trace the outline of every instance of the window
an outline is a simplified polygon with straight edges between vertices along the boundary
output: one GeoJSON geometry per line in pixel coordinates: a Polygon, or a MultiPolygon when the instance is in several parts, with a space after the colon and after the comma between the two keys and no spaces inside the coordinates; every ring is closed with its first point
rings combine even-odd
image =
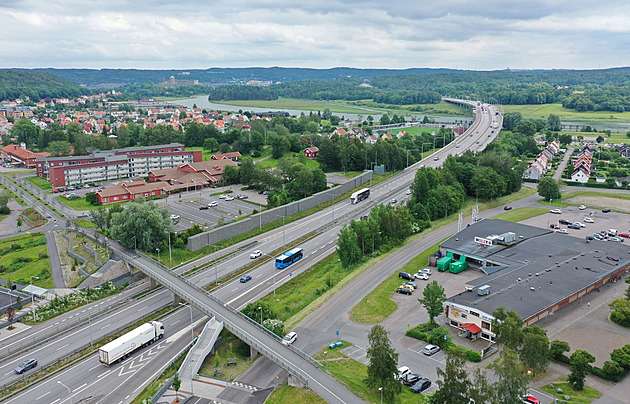
{"type": "Polygon", "coordinates": [[[472,311],[470,311],[470,313],[471,315],[479,317],[479,313],[472,311]]]}
{"type": "Polygon", "coordinates": [[[120,198],[117,196],[112,199],[115,201],[116,201],[120,198]]]}
{"type": "Polygon", "coordinates": [[[109,200],[109,198],[103,198],[104,203],[105,202],[108,202],[109,200]]]}
{"type": "Polygon", "coordinates": [[[490,323],[486,321],[482,321],[481,326],[484,329],[490,330],[491,325],[490,323]]]}

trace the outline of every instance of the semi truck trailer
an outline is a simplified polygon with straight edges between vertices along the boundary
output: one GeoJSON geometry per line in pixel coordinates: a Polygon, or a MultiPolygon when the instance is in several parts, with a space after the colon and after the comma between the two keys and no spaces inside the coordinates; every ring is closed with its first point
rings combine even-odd
{"type": "Polygon", "coordinates": [[[108,366],[129,356],[136,350],[151,344],[164,337],[164,327],[162,323],[158,321],[152,321],[142,325],[105,345],[99,349],[99,361],[108,366]]]}

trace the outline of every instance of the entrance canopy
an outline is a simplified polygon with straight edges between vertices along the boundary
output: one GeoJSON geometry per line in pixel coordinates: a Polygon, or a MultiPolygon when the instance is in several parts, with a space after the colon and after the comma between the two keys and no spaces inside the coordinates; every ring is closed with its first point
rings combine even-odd
{"type": "Polygon", "coordinates": [[[473,323],[466,323],[462,325],[461,324],[460,328],[465,329],[469,331],[473,334],[476,334],[482,331],[480,327],[473,323]]]}
{"type": "Polygon", "coordinates": [[[47,293],[47,289],[42,288],[34,285],[29,285],[24,288],[23,289],[22,291],[36,296],[40,298],[41,298],[47,293]]]}

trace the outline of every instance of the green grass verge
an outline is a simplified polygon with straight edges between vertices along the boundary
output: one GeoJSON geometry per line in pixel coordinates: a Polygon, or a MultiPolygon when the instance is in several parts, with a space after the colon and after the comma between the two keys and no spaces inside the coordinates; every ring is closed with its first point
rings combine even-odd
{"type": "Polygon", "coordinates": [[[30,176],[32,177],[25,177],[25,180],[32,183],[33,184],[43,190],[50,190],[53,188],[50,184],[46,179],[35,176],[30,176]]]}
{"type": "Polygon", "coordinates": [[[524,118],[530,118],[537,119],[542,118],[546,119],[550,113],[560,116],[560,119],[564,121],[594,121],[595,123],[604,121],[625,122],[630,122],[630,112],[595,111],[581,112],[571,109],[564,108],[561,104],[542,104],[538,105],[503,105],[505,112],[520,112],[524,118]]]}
{"type": "Polygon", "coordinates": [[[336,175],[348,178],[353,178],[363,173],[362,171],[349,171],[345,172],[341,172],[336,174],[336,175]]]}
{"type": "Polygon", "coordinates": [[[5,192],[6,192],[18,203],[22,206],[27,206],[26,202],[20,197],[17,195],[11,190],[6,187],[2,184],[0,184],[0,189],[1,189],[5,192]]]}
{"type": "Polygon", "coordinates": [[[558,381],[542,387],[543,391],[557,398],[562,403],[572,404],[585,403],[591,403],[594,399],[598,399],[600,396],[600,392],[595,389],[585,385],[583,391],[577,391],[573,389],[571,384],[566,381],[567,379],[563,377],[558,379],[558,381]],[[558,388],[562,389],[563,393],[561,394],[557,393],[558,388]],[[564,400],[564,396],[569,396],[571,400],[564,400]]]}
{"type": "MultiPolygon", "coordinates": [[[[303,154],[299,153],[288,152],[283,155],[283,157],[297,157],[298,161],[306,166],[311,169],[318,168],[320,164],[316,160],[312,160],[305,157],[303,154]]],[[[258,161],[257,165],[264,168],[270,168],[277,167],[279,160],[275,158],[271,157],[266,159],[258,161]]]]}
{"type": "Polygon", "coordinates": [[[406,132],[409,135],[416,135],[426,133],[430,134],[431,133],[437,131],[437,128],[427,127],[403,127],[405,128],[401,128],[391,129],[387,131],[387,132],[393,135],[395,135],[402,131],[406,132]]]}
{"type": "Polygon", "coordinates": [[[89,220],[83,218],[73,219],[73,223],[79,226],[86,228],[95,228],[96,226],[94,223],[89,220]]]}
{"type": "Polygon", "coordinates": [[[544,208],[528,207],[524,207],[505,212],[495,216],[492,218],[508,221],[515,222],[519,222],[548,212],[548,209],[544,208]]]}
{"type": "Polygon", "coordinates": [[[326,402],[309,388],[299,388],[290,386],[284,383],[283,385],[275,389],[265,402],[265,404],[292,404],[296,403],[305,404],[326,404],[326,402]]]}
{"type": "Polygon", "coordinates": [[[49,259],[47,254],[46,241],[45,236],[41,233],[34,233],[5,239],[0,241],[0,266],[4,270],[0,273],[0,277],[15,283],[19,283],[25,285],[31,283],[31,277],[37,277],[37,280],[33,278],[33,284],[47,289],[54,287],[51,276],[49,259]]]}
{"type": "MultiPolygon", "coordinates": [[[[75,210],[81,211],[90,210],[97,210],[102,206],[97,206],[90,204],[92,203],[87,202],[85,198],[68,199],[68,198],[61,196],[56,199],[60,202],[75,210]]],[[[104,206],[107,208],[116,205],[125,204],[131,201],[120,201],[122,202],[110,203],[104,206]]]]}

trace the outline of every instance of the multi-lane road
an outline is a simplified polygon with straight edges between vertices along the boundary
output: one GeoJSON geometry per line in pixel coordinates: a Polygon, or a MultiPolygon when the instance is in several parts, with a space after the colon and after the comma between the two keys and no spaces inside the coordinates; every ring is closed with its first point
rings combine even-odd
{"type": "MultiPolygon", "coordinates": [[[[254,249],[260,249],[266,253],[282,249],[283,243],[287,244],[317,229],[319,234],[300,245],[305,250],[305,259],[284,271],[276,271],[271,260],[251,270],[252,281],[242,284],[237,281],[228,282],[213,293],[237,309],[271,292],[332,252],[335,247],[337,235],[341,227],[351,219],[357,219],[379,202],[386,202],[393,198],[403,201],[418,166],[438,167],[442,164],[447,155],[460,153],[467,149],[477,150],[482,148],[498,134],[498,129],[493,131],[493,122],[501,118],[490,105],[477,105],[477,119],[471,130],[428,158],[386,182],[373,187],[370,199],[354,206],[346,200],[313,215],[257,237],[255,246],[235,253],[215,266],[188,278],[197,285],[207,285],[249,263],[249,253],[254,249]]],[[[163,343],[135,355],[123,364],[107,368],[99,364],[95,355],[84,360],[52,378],[52,382],[40,383],[6,402],[63,403],[68,401],[68,391],[55,382],[59,380],[70,387],[75,402],[90,395],[94,398],[103,397],[95,402],[110,403],[128,403],[151,378],[157,369],[161,369],[177,351],[183,349],[190,331],[190,319],[187,311],[170,315],[165,321],[167,336],[163,343]]],[[[76,348],[133,322],[145,315],[172,302],[172,294],[164,289],[158,290],[141,299],[130,298],[146,285],[132,288],[106,303],[94,303],[116,305],[116,310],[92,320],[90,325],[61,334],[50,342],[40,344],[23,357],[36,356],[40,361],[40,366],[53,363],[59,358],[73,352],[76,348]]],[[[1,360],[0,372],[4,372],[6,383],[19,377],[11,374],[13,368],[22,356],[1,360]]],[[[70,316],[84,315],[93,308],[88,306],[59,318],[54,322],[62,322],[70,316]]],[[[25,336],[38,332],[52,324],[44,324],[26,332],[25,336]]],[[[9,344],[17,344],[18,337],[12,340],[2,341],[0,349],[9,344]]],[[[235,251],[252,241],[247,241],[231,247],[228,251],[235,251]]],[[[226,251],[222,251],[201,260],[208,262],[226,251]]],[[[182,272],[200,263],[194,262],[181,268],[182,272]]],[[[197,320],[204,317],[196,311],[195,316],[197,320]]]]}

